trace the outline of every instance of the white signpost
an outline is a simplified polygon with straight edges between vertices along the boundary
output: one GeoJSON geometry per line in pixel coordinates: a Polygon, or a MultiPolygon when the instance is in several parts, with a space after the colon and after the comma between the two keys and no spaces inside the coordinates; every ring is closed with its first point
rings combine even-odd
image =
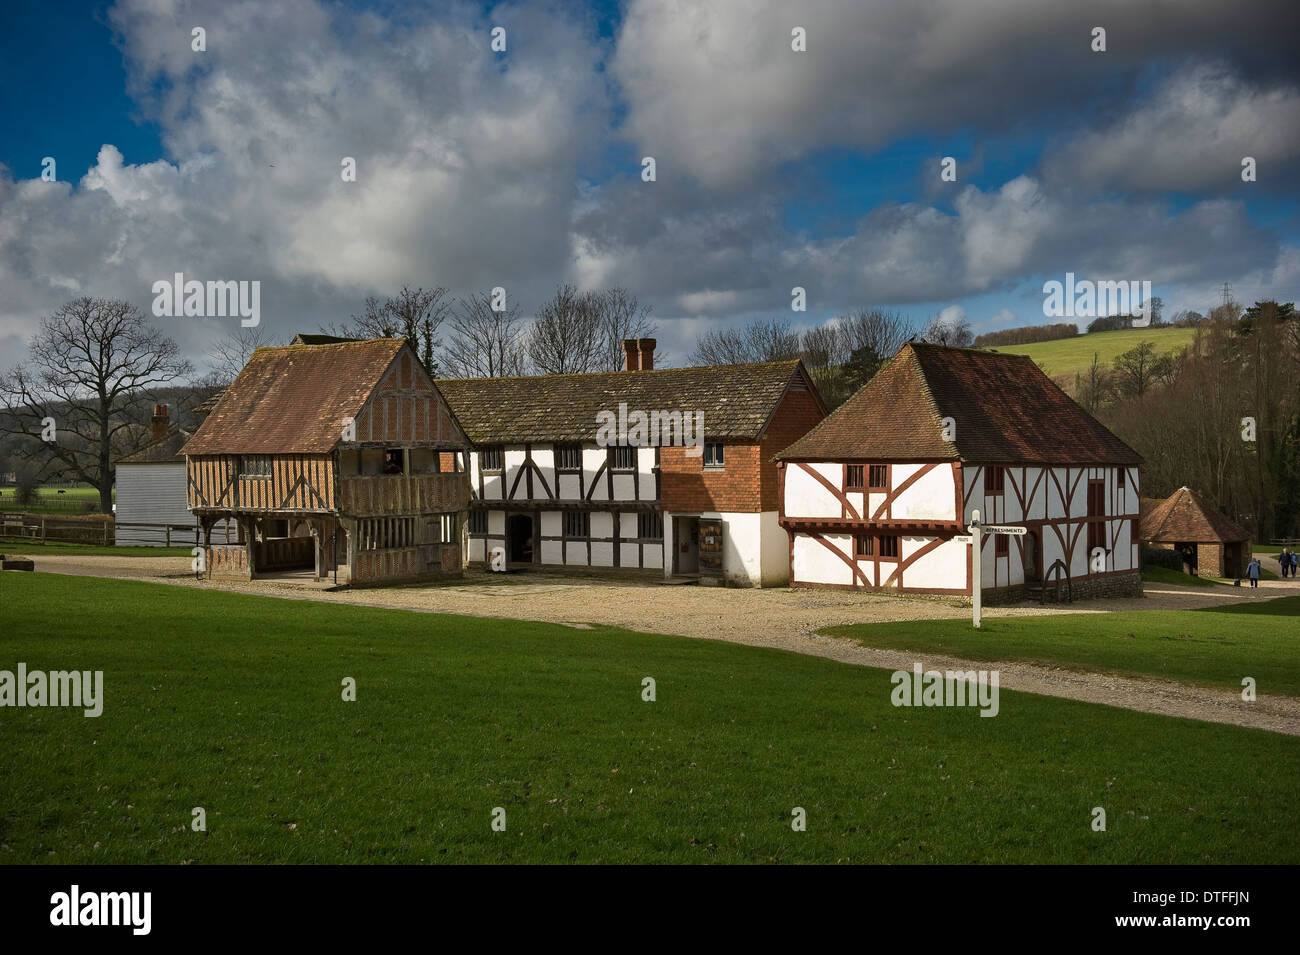
{"type": "Polygon", "coordinates": [[[970,534],[954,537],[958,542],[970,542],[972,566],[972,615],[974,628],[980,628],[982,616],[982,581],[981,534],[1004,534],[1018,536],[1023,535],[1028,531],[1024,526],[1002,525],[982,525],[980,511],[976,508],[973,512],[969,528],[970,534]]]}

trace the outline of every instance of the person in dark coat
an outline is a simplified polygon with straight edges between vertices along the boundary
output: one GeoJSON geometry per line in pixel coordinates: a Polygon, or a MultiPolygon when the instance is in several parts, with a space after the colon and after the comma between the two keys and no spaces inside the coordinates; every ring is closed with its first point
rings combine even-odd
{"type": "Polygon", "coordinates": [[[1253,558],[1247,568],[1247,575],[1250,581],[1251,588],[1257,588],[1260,574],[1260,563],[1258,558],[1253,558]]]}

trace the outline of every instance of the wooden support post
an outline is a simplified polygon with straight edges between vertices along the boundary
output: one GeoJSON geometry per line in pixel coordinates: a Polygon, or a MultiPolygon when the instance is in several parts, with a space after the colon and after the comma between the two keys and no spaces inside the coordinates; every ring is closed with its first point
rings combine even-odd
{"type": "Polygon", "coordinates": [[[972,518],[969,527],[971,533],[972,573],[972,586],[973,624],[974,628],[980,628],[982,615],[981,598],[982,580],[981,582],[982,561],[980,511],[976,508],[972,513],[972,518]]]}
{"type": "Polygon", "coordinates": [[[41,522],[41,528],[40,532],[41,536],[41,544],[46,544],[46,518],[42,515],[41,522]]]}
{"type": "Polygon", "coordinates": [[[171,544],[171,525],[167,524],[165,527],[165,547],[170,548],[171,544]]]}

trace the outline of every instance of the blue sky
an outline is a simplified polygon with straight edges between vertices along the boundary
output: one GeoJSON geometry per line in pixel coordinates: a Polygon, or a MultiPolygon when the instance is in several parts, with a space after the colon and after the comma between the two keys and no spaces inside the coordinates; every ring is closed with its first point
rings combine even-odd
{"type": "MultiPolygon", "coordinates": [[[[180,271],[197,278],[260,279],[268,329],[276,338],[339,321],[400,284],[445,285],[459,296],[501,284],[528,314],[560,283],[624,286],[652,306],[670,360],[683,361],[700,331],[765,316],[809,326],[856,307],[894,307],[919,323],[946,309],[982,330],[1044,322],[1042,284],[1070,272],[1095,279],[1150,279],[1169,310],[1210,308],[1226,280],[1242,299],[1300,297],[1300,87],[1288,39],[1298,22],[1294,4],[1187,0],[1174,24],[1159,5],[1100,0],[1081,11],[1075,2],[781,3],[774,1],[479,4],[107,2],[9,3],[0,44],[0,283],[0,350],[18,357],[40,317],[77,293],[129,298],[147,309],[151,282],[180,271]],[[342,156],[358,159],[358,183],[337,181],[342,156]],[[1241,156],[1257,157],[1258,181],[1240,182],[1241,156]],[[790,312],[792,286],[808,289],[808,312],[790,312]],[[508,51],[490,51],[488,30],[506,27],[508,51]],[[957,159],[958,182],[939,180],[942,156],[957,159]],[[1106,25],[1108,50],[1089,49],[1093,25],[1106,25]],[[58,183],[40,182],[44,156],[56,158],[58,183]],[[640,158],[656,158],[657,182],[642,183],[640,158]],[[207,30],[207,51],[189,49],[193,26],[207,30]],[[791,28],[806,29],[807,50],[790,50],[791,28]]],[[[174,322],[166,328],[196,359],[227,329],[219,321],[174,322]]]]}

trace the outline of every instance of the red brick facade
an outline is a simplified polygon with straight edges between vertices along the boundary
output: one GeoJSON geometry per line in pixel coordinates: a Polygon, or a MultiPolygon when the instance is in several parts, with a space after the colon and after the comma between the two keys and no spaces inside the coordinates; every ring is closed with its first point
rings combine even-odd
{"type": "MultiPolygon", "coordinates": [[[[810,391],[791,390],[786,392],[758,444],[725,444],[725,469],[704,468],[703,456],[691,457],[680,447],[665,447],[660,450],[661,501],[665,510],[674,512],[717,511],[754,513],[779,510],[779,486],[774,455],[803,435],[825,416],[810,391]]],[[[705,432],[707,440],[708,424],[705,420],[705,432]]]]}

